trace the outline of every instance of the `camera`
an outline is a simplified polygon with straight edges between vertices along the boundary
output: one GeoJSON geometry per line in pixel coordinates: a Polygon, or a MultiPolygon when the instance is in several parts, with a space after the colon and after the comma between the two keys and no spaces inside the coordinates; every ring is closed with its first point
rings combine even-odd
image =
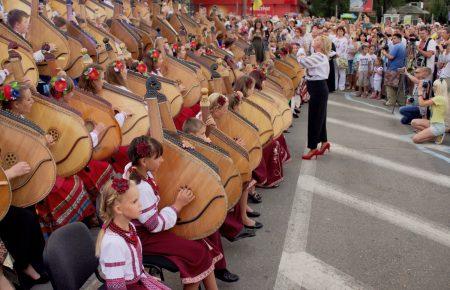
{"type": "Polygon", "coordinates": [[[388,46],[387,44],[383,46],[382,49],[382,50],[389,51],[389,44],[388,46]]]}
{"type": "Polygon", "coordinates": [[[408,103],[413,104],[415,100],[414,101],[414,97],[410,97],[407,99],[408,103]]]}

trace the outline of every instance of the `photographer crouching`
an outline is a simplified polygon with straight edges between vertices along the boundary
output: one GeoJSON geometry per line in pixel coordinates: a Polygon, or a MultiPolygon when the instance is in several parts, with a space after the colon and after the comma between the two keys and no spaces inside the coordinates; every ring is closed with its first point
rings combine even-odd
{"type": "Polygon", "coordinates": [[[408,78],[414,83],[414,86],[411,97],[407,98],[405,106],[400,107],[399,112],[402,116],[401,123],[406,125],[411,123],[412,119],[424,118],[427,114],[427,108],[421,107],[419,105],[419,83],[422,82],[423,93],[424,95],[424,99],[429,99],[431,92],[431,81],[427,80],[433,75],[431,69],[427,67],[419,67],[414,70],[414,75],[409,74],[405,67],[401,73],[405,73],[408,78]]]}
{"type": "Polygon", "coordinates": [[[418,98],[420,107],[431,107],[431,116],[430,120],[424,119],[414,119],[411,123],[412,127],[416,130],[417,134],[414,135],[412,139],[414,143],[422,143],[434,140],[437,144],[441,144],[443,141],[446,129],[445,124],[445,119],[448,108],[447,85],[446,81],[441,78],[434,81],[433,86],[434,98],[424,99],[424,87],[423,85],[424,81],[420,81],[418,87],[418,98]]]}

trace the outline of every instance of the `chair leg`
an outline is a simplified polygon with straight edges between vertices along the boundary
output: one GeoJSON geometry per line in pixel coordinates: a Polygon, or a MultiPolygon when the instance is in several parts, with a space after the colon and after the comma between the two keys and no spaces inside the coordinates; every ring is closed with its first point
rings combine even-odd
{"type": "Polygon", "coordinates": [[[148,269],[149,269],[149,273],[152,275],[157,274],[155,275],[159,275],[161,281],[162,281],[166,280],[164,278],[163,269],[159,267],[152,265],[147,265],[148,269]]]}

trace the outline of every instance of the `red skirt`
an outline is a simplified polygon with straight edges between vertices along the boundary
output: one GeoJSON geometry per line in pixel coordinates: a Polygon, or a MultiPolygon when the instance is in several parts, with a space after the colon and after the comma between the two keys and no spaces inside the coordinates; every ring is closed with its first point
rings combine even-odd
{"type": "Polygon", "coordinates": [[[218,261],[217,262],[215,265],[215,269],[226,269],[226,261],[221,240],[221,235],[218,230],[216,232],[206,238],[206,239],[210,245],[222,254],[223,258],[218,261]]]}
{"type": "Polygon", "coordinates": [[[284,135],[282,134],[281,136],[276,139],[279,143],[281,148],[280,149],[280,157],[283,164],[291,160],[291,157],[288,146],[285,139],[284,135]]]}
{"type": "Polygon", "coordinates": [[[233,209],[233,210],[228,212],[225,220],[220,229],[220,233],[226,238],[230,240],[234,239],[241,231],[244,227],[240,211],[240,204],[238,203],[233,209]]]}
{"type": "Polygon", "coordinates": [[[42,230],[44,234],[49,234],[60,227],[73,222],[80,221],[95,214],[95,208],[89,197],[88,193],[86,192],[82,181],[78,176],[74,175],[66,178],[60,177],[56,177],[56,182],[52,190],[46,198],[35,206],[39,216],[42,230]]]}
{"type": "Polygon", "coordinates": [[[283,176],[282,159],[287,157],[285,156],[281,156],[286,154],[277,138],[272,141],[266,145],[263,149],[263,156],[261,161],[259,165],[253,172],[253,178],[257,181],[257,185],[266,187],[270,187],[274,186],[278,184],[283,180],[283,176]]]}
{"type": "Polygon", "coordinates": [[[114,173],[113,167],[108,163],[103,161],[91,160],[88,165],[86,169],[84,169],[77,173],[77,174],[82,180],[87,191],[89,192],[94,203],[97,196],[101,189],[111,177],[114,173]]]}
{"type": "Polygon", "coordinates": [[[142,244],[143,255],[160,255],[166,257],[178,267],[180,274],[181,280],[183,284],[189,284],[196,283],[201,281],[214,271],[215,265],[223,256],[217,248],[205,239],[192,241],[180,237],[168,231],[156,233],[149,233],[146,229],[138,228],[138,235],[142,244]]]}
{"type": "Polygon", "coordinates": [[[129,146],[120,146],[118,150],[111,158],[111,162],[110,162],[115,172],[118,173],[123,174],[125,166],[130,162],[127,151],[129,146]]]}
{"type": "Polygon", "coordinates": [[[178,115],[173,119],[174,121],[175,126],[178,130],[182,130],[183,125],[187,119],[195,117],[200,111],[200,105],[199,103],[189,108],[183,107],[178,115]]]}

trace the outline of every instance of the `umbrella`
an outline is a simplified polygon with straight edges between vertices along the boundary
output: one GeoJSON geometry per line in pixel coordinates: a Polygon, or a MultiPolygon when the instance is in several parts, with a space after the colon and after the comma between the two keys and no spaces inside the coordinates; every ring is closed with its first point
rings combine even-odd
{"type": "Polygon", "coordinates": [[[345,14],[341,14],[341,19],[355,19],[357,18],[356,15],[355,15],[352,13],[343,13],[345,14]]]}

